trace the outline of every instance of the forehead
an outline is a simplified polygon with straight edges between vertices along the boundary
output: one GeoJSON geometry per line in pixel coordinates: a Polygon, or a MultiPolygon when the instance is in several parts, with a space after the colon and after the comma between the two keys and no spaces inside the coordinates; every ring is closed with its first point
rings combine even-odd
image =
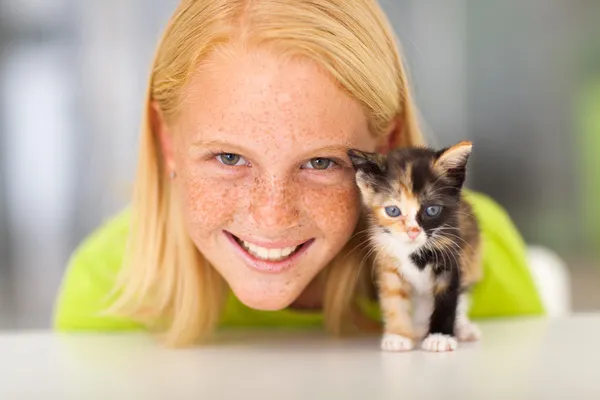
{"type": "Polygon", "coordinates": [[[188,134],[198,139],[233,141],[240,145],[263,149],[276,148],[282,153],[297,150],[299,146],[323,146],[339,144],[373,149],[375,141],[369,132],[367,120],[359,103],[344,92],[334,80],[314,63],[306,59],[279,57],[265,50],[245,50],[228,48],[213,53],[196,72],[185,92],[178,124],[188,134]]]}
{"type": "Polygon", "coordinates": [[[389,172],[392,182],[394,182],[397,189],[401,188],[417,195],[424,194],[429,191],[436,182],[439,176],[435,170],[433,164],[433,158],[426,154],[420,154],[418,155],[392,157],[390,161],[389,172]]]}
{"type": "Polygon", "coordinates": [[[383,188],[381,195],[385,197],[398,197],[405,195],[408,197],[422,200],[429,197],[433,194],[439,193],[441,196],[445,193],[443,189],[447,187],[447,183],[441,175],[439,170],[434,166],[434,156],[426,151],[421,152],[417,150],[412,149],[410,150],[401,150],[390,154],[387,161],[387,167],[385,180],[386,184],[383,188]]]}

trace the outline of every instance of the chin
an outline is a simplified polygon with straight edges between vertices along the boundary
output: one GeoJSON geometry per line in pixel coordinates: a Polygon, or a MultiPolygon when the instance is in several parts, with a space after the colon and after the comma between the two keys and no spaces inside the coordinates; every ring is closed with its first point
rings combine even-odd
{"type": "Polygon", "coordinates": [[[252,285],[244,284],[243,287],[232,287],[232,291],[241,303],[250,308],[258,310],[269,311],[276,311],[284,309],[290,305],[300,294],[301,290],[294,290],[283,282],[279,285],[275,285],[271,284],[267,285],[260,284],[256,285],[252,285]]]}
{"type": "Polygon", "coordinates": [[[406,247],[410,249],[411,252],[415,252],[420,250],[425,246],[427,242],[426,239],[422,239],[415,242],[406,241],[406,247]]]}

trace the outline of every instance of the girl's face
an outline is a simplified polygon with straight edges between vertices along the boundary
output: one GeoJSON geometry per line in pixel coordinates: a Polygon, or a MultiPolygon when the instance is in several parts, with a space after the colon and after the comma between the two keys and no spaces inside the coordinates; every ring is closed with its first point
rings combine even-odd
{"type": "Polygon", "coordinates": [[[377,143],[369,132],[365,116],[358,103],[343,92],[329,76],[308,60],[281,58],[264,51],[236,51],[214,53],[202,66],[187,87],[181,112],[175,122],[168,127],[161,123],[160,136],[168,167],[178,173],[174,183],[179,191],[189,234],[198,249],[225,279],[237,297],[249,307],[268,310],[281,309],[291,304],[349,240],[359,219],[360,204],[352,167],[346,152],[349,147],[374,152],[377,143]]]}

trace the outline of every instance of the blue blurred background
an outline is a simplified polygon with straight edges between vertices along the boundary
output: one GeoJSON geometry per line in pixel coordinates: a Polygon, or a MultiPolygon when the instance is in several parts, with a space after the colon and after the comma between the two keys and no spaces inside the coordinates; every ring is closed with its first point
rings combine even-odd
{"type": "MultiPolygon", "coordinates": [[[[469,186],[492,196],[508,210],[528,244],[539,244],[555,250],[567,263],[571,276],[572,298],[574,310],[600,309],[600,210],[600,169],[596,161],[600,152],[600,0],[387,0],[382,2],[401,40],[430,143],[440,146],[468,138],[475,142],[469,186]]],[[[159,34],[178,1],[172,0],[0,0],[0,328],[48,328],[53,300],[69,256],[77,244],[101,222],[126,205],[133,176],[142,101],[150,62],[159,34]]]]}

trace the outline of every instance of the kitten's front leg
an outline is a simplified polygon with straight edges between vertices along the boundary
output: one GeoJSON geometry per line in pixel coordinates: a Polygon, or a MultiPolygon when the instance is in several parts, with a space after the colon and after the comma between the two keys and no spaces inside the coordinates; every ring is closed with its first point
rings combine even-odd
{"type": "Polygon", "coordinates": [[[413,313],[413,327],[416,340],[422,341],[429,332],[430,321],[434,308],[434,296],[429,293],[425,294],[418,294],[412,297],[413,313]]]}
{"type": "Polygon", "coordinates": [[[454,330],[456,319],[459,292],[458,287],[458,274],[454,270],[447,279],[451,280],[445,290],[435,294],[434,305],[434,310],[431,317],[429,333],[422,344],[422,348],[427,351],[437,352],[454,351],[458,346],[454,330]]]}
{"type": "Polygon", "coordinates": [[[413,349],[414,345],[412,323],[410,313],[411,306],[410,299],[410,286],[400,276],[397,271],[396,266],[391,263],[387,265],[380,266],[379,277],[379,288],[380,306],[382,311],[384,323],[384,334],[381,343],[382,350],[389,351],[408,351],[413,349]]]}
{"type": "Polygon", "coordinates": [[[481,337],[481,333],[477,325],[470,320],[468,316],[469,301],[467,293],[464,292],[459,295],[458,302],[455,326],[455,333],[458,339],[459,340],[464,342],[471,341],[478,341],[481,337]]]}

